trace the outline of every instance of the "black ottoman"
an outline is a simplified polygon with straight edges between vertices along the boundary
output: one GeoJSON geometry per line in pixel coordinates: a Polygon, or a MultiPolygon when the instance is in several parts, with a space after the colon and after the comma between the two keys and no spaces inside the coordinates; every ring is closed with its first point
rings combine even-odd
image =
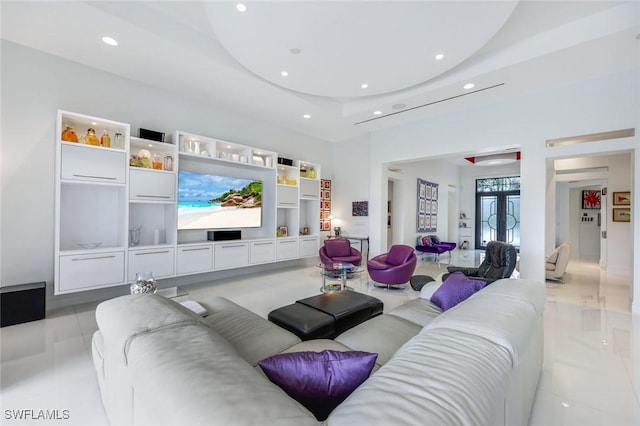
{"type": "Polygon", "coordinates": [[[277,325],[295,334],[302,340],[308,340],[322,338],[333,338],[345,331],[369,319],[381,314],[383,310],[383,303],[378,299],[364,294],[351,291],[340,291],[327,293],[296,301],[296,303],[279,308],[269,313],[268,319],[277,325]]]}
{"type": "Polygon", "coordinates": [[[422,287],[426,284],[435,280],[433,277],[424,275],[415,275],[410,278],[410,284],[413,290],[418,291],[420,291],[422,287]]]}
{"type": "Polygon", "coordinates": [[[330,315],[335,319],[336,336],[357,325],[382,313],[383,309],[383,304],[379,299],[360,293],[353,291],[342,291],[338,292],[331,292],[296,301],[296,303],[310,307],[330,315]]]}
{"type": "Polygon", "coordinates": [[[281,327],[293,333],[303,340],[318,339],[327,338],[331,339],[336,336],[335,325],[335,321],[332,316],[299,303],[296,303],[276,309],[268,314],[268,320],[281,327]]]}

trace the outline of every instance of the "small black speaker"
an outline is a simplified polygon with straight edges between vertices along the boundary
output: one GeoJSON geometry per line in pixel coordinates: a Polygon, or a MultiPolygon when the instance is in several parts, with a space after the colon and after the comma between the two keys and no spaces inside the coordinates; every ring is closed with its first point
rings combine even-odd
{"type": "Polygon", "coordinates": [[[282,157],[278,157],[277,160],[278,164],[286,165],[289,166],[293,166],[293,160],[282,157]]]}
{"type": "Polygon", "coordinates": [[[165,133],[152,130],[149,129],[139,128],[139,137],[143,139],[151,140],[160,142],[164,142],[165,140],[165,133]]]}
{"type": "Polygon", "coordinates": [[[207,231],[207,239],[211,241],[218,241],[241,240],[241,230],[230,230],[226,231],[207,231]]]}

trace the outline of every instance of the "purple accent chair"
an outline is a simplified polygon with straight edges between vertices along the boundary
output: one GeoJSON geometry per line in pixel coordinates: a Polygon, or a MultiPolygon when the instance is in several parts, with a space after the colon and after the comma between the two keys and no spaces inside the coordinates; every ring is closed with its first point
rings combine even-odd
{"type": "Polygon", "coordinates": [[[455,249],[457,245],[455,242],[444,242],[440,241],[438,237],[434,235],[429,235],[424,237],[418,237],[418,243],[415,247],[416,250],[422,254],[427,253],[431,253],[435,254],[434,262],[439,262],[439,255],[443,253],[447,253],[451,256],[451,251],[455,249]]]}
{"type": "Polygon", "coordinates": [[[324,244],[319,251],[319,255],[321,263],[328,264],[336,262],[349,263],[357,266],[361,266],[362,257],[360,251],[352,247],[351,247],[349,239],[339,238],[325,240],[324,244]]]}
{"type": "Polygon", "coordinates": [[[368,261],[367,266],[369,275],[373,281],[382,284],[388,288],[396,287],[407,283],[415,271],[417,260],[413,247],[405,245],[393,245],[388,252],[377,256],[368,261]]]}

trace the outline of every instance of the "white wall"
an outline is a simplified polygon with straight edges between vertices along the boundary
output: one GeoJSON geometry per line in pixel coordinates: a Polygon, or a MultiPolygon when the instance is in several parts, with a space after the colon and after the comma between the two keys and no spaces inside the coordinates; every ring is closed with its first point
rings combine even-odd
{"type": "Polygon", "coordinates": [[[399,169],[397,173],[398,180],[394,180],[394,197],[399,193],[403,194],[403,201],[400,206],[401,208],[394,212],[397,223],[404,223],[403,228],[399,230],[400,238],[392,242],[398,244],[415,245],[416,236],[430,234],[437,235],[442,241],[456,241],[456,235],[449,235],[449,214],[448,191],[450,186],[458,187],[458,167],[443,160],[432,160],[408,163],[396,164],[392,167],[399,169]],[[436,232],[419,233],[416,226],[417,180],[419,178],[438,184],[438,219],[436,232]]]}
{"type": "MultiPolygon", "coordinates": [[[[332,176],[333,181],[332,192],[332,202],[333,226],[340,226],[346,235],[359,236],[365,236],[369,235],[370,222],[369,217],[352,217],[352,201],[369,201],[370,186],[369,177],[369,162],[370,152],[369,137],[366,136],[334,144],[332,150],[333,159],[332,176]]],[[[387,198],[387,182],[381,189],[387,198]]],[[[385,203],[384,219],[386,232],[386,201],[385,203]]]]}
{"type": "MultiPolygon", "coordinates": [[[[279,152],[282,156],[321,163],[323,173],[332,175],[331,144],[252,119],[183,98],[169,88],[164,91],[2,40],[1,81],[2,85],[1,168],[1,236],[2,246],[0,282],[3,286],[38,281],[47,281],[50,290],[53,278],[54,246],[54,169],[55,127],[57,108],[130,123],[135,136],[139,127],[150,128],[171,134],[176,130],[183,130],[279,152]]],[[[84,129],[76,129],[79,134],[84,129]]]]}
{"type": "MultiPolygon", "coordinates": [[[[560,137],[593,133],[609,130],[638,127],[640,123],[638,104],[638,69],[618,74],[556,88],[526,96],[413,123],[399,127],[377,131],[372,134],[371,155],[371,243],[373,252],[379,251],[383,238],[383,204],[387,200],[380,196],[381,188],[386,188],[386,181],[383,177],[383,165],[390,161],[403,161],[415,158],[442,157],[486,151],[495,148],[520,146],[522,154],[521,166],[522,188],[521,219],[522,223],[521,270],[523,278],[544,281],[545,238],[539,238],[545,233],[546,207],[546,159],[560,151],[547,151],[545,140],[560,137]]],[[[610,149],[630,141],[607,141],[610,149]]],[[[636,246],[640,248],[640,231],[636,235],[636,246]]],[[[636,255],[636,263],[640,264],[640,255],[636,255]]]]}
{"type": "MultiPolygon", "coordinates": [[[[562,200],[569,200],[570,194],[570,190],[568,182],[558,182],[555,187],[555,197],[556,213],[555,222],[556,226],[555,231],[555,237],[551,242],[554,248],[566,241],[570,241],[570,228],[571,224],[570,217],[570,202],[562,202],[562,200]]],[[[546,252],[551,254],[551,250],[547,249],[546,252]]],[[[551,226],[547,223],[547,227],[551,226]]]]}

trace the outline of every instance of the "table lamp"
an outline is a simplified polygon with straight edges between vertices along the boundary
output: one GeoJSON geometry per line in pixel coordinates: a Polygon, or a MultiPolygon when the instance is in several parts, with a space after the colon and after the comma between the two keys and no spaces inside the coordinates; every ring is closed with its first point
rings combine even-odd
{"type": "Polygon", "coordinates": [[[329,230],[329,238],[333,237],[332,236],[331,231],[332,233],[332,225],[333,215],[330,215],[329,214],[328,219],[330,223],[329,230]]]}

